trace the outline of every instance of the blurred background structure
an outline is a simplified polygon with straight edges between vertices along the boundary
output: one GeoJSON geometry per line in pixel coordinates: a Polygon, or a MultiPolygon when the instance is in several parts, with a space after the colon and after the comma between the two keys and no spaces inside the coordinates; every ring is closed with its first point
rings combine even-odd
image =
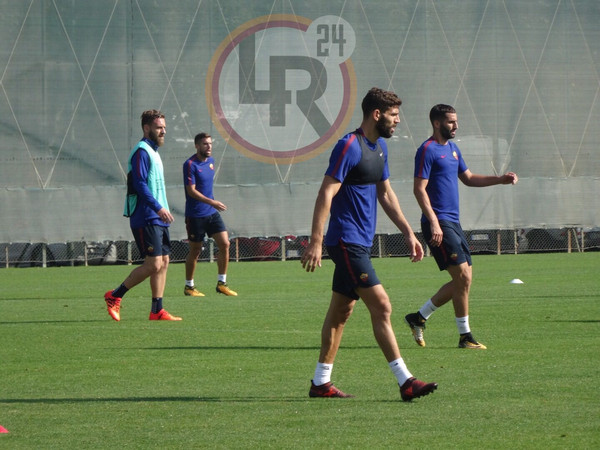
{"type": "MultiPolygon", "coordinates": [[[[461,190],[462,223],[474,251],[497,253],[529,251],[581,251],[600,247],[600,127],[600,3],[596,0],[328,0],[180,0],[171,3],[152,0],[100,0],[93,2],[70,0],[0,0],[0,123],[3,137],[0,147],[0,266],[131,262],[137,259],[127,220],[122,217],[128,152],[141,137],[140,113],[153,107],[165,112],[168,130],[165,146],[160,149],[165,167],[169,201],[176,220],[171,229],[175,262],[186,255],[182,163],[194,153],[193,136],[202,130],[211,133],[215,142],[216,197],[229,206],[223,217],[230,230],[232,259],[297,258],[309,235],[314,202],[334,141],[361,124],[360,100],[371,86],[393,90],[402,98],[401,123],[389,143],[391,180],[413,229],[419,230],[420,211],[411,191],[415,149],[432,133],[427,112],[436,103],[449,103],[457,108],[460,128],[456,139],[471,170],[480,173],[516,172],[521,179],[517,186],[461,190]]],[[[381,215],[373,255],[395,256],[404,254],[403,240],[389,220],[381,215]]],[[[214,258],[213,246],[207,241],[204,259],[214,258]]]]}

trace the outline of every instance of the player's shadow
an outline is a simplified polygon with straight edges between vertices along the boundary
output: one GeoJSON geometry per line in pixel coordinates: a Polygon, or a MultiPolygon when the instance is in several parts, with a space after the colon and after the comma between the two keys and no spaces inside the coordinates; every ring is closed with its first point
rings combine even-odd
{"type": "Polygon", "coordinates": [[[549,322],[560,323],[600,323],[600,320],[589,319],[559,319],[557,320],[549,320],[549,322]]]}
{"type": "MultiPolygon", "coordinates": [[[[77,398],[72,397],[64,398],[24,398],[4,399],[0,398],[0,405],[4,404],[8,405],[13,404],[29,404],[62,405],[88,403],[92,404],[99,403],[159,403],[184,402],[236,404],[237,403],[294,403],[321,402],[321,399],[309,399],[307,393],[303,393],[296,396],[258,397],[260,396],[234,397],[225,397],[191,396],[121,397],[77,398]]],[[[357,402],[355,401],[374,403],[397,403],[410,404],[406,402],[401,402],[399,398],[378,399],[370,398],[351,398],[347,399],[332,399],[329,401],[340,402],[357,402]]]]}
{"type": "Polygon", "coordinates": [[[89,398],[76,398],[72,397],[66,398],[28,398],[0,399],[0,404],[59,404],[82,403],[151,403],[186,402],[213,403],[229,403],[274,402],[306,401],[305,396],[291,397],[214,397],[192,396],[162,396],[154,397],[146,396],[144,397],[111,397],[89,398]]]}
{"type": "Polygon", "coordinates": [[[18,321],[0,321],[0,325],[11,325],[32,324],[52,324],[75,323],[90,323],[107,322],[103,319],[94,319],[92,320],[40,320],[18,321]]]}
{"type": "MultiPolygon", "coordinates": [[[[188,346],[166,347],[151,347],[141,348],[141,350],[156,351],[171,351],[175,350],[180,351],[185,351],[189,350],[198,351],[207,351],[214,350],[218,351],[225,350],[231,350],[235,351],[242,350],[270,351],[275,350],[275,351],[290,350],[301,350],[320,351],[320,346],[305,346],[301,347],[297,346],[279,346],[265,345],[263,346],[188,346]]],[[[341,346],[340,349],[358,350],[363,349],[374,349],[379,348],[374,345],[372,346],[341,346]]]]}

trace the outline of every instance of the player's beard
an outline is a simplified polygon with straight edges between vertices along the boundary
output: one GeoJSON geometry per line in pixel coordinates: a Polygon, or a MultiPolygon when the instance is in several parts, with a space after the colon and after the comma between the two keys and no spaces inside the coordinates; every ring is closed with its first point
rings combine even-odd
{"type": "Polygon", "coordinates": [[[160,148],[164,143],[164,134],[161,136],[157,133],[152,130],[149,131],[151,132],[149,132],[151,140],[154,141],[160,148]]]}
{"type": "Polygon", "coordinates": [[[376,129],[380,137],[386,138],[390,138],[393,134],[394,128],[387,119],[382,115],[378,121],[376,123],[376,129]]]}
{"type": "Polygon", "coordinates": [[[443,138],[447,140],[450,140],[454,138],[455,136],[455,132],[453,135],[452,130],[445,128],[440,128],[440,132],[443,138]]]}

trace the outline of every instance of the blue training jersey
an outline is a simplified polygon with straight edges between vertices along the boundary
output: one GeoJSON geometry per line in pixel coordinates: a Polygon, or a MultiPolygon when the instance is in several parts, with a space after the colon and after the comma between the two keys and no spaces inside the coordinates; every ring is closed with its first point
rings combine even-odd
{"type": "MultiPolygon", "coordinates": [[[[415,159],[414,177],[429,180],[426,189],[432,207],[438,219],[459,223],[459,202],[458,175],[467,170],[467,166],[457,145],[449,140],[446,145],[441,145],[431,137],[422,144],[417,151],[415,159]]],[[[420,217],[422,222],[428,222],[424,214],[420,217]]]]}
{"type": "MultiPolygon", "coordinates": [[[[196,154],[187,159],[183,166],[183,180],[184,186],[195,185],[196,190],[207,198],[214,199],[213,189],[215,165],[214,158],[210,157],[205,161],[201,161],[196,154]]],[[[215,208],[207,203],[195,199],[189,196],[185,188],[185,196],[186,200],[185,209],[185,216],[197,218],[209,216],[218,211],[215,208]]]]}
{"type": "Polygon", "coordinates": [[[331,176],[341,182],[342,186],[332,201],[329,225],[325,238],[325,244],[329,246],[337,245],[341,241],[348,243],[371,247],[375,233],[377,218],[377,204],[376,183],[389,178],[388,157],[388,151],[385,139],[379,138],[375,144],[367,140],[360,129],[341,138],[333,149],[329,162],[329,166],[325,174],[331,176]]]}

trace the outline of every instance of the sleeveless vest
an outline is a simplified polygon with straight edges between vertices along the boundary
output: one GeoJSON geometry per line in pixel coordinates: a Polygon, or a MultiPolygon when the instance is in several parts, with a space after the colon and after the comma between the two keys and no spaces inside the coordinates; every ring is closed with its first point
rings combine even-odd
{"type": "Polygon", "coordinates": [[[382,149],[378,141],[376,144],[376,148],[373,150],[369,147],[364,136],[358,133],[354,133],[357,139],[361,149],[362,154],[360,162],[353,168],[348,173],[344,180],[344,184],[357,185],[373,184],[380,181],[384,171],[385,162],[382,149]]]}
{"type": "Polygon", "coordinates": [[[165,188],[164,171],[162,161],[158,152],[151,147],[144,141],[141,141],[131,150],[128,161],[127,194],[125,201],[124,211],[123,216],[130,217],[133,213],[137,205],[137,194],[132,184],[132,165],[131,161],[136,151],[140,148],[146,151],[150,158],[151,163],[149,169],[147,182],[149,190],[153,196],[164,208],[169,209],[165,188]]]}

